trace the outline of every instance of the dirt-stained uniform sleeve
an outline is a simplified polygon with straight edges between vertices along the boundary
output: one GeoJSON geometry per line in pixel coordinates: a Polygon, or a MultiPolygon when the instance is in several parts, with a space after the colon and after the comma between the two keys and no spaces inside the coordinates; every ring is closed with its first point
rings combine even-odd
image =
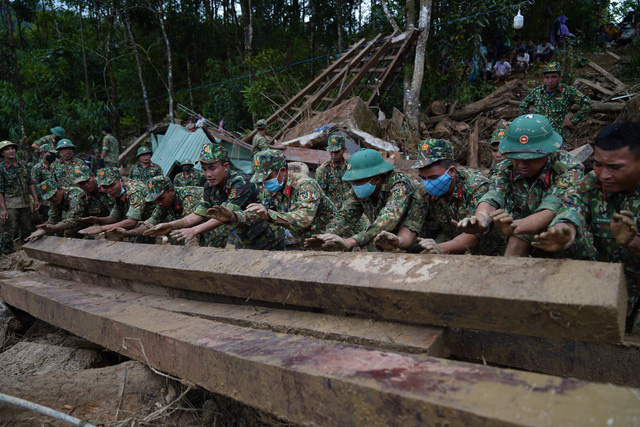
{"type": "Polygon", "coordinates": [[[352,190],[349,195],[349,196],[340,209],[338,213],[327,227],[326,232],[342,236],[346,236],[350,232],[360,219],[364,213],[364,209],[361,202],[356,198],[354,193],[352,190]]]}

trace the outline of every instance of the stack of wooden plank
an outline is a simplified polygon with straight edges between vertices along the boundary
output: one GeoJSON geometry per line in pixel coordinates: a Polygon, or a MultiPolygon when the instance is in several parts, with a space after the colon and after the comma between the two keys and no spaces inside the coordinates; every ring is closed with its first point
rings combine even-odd
{"type": "Polygon", "coordinates": [[[239,251],[205,248],[133,244],[47,237],[24,246],[29,256],[47,262],[38,272],[6,273],[0,284],[0,299],[37,317],[151,366],[295,423],[355,425],[494,424],[636,424],[640,422],[640,392],[629,387],[640,387],[637,365],[640,346],[623,336],[626,293],[620,265],[581,261],[397,254],[239,251]],[[543,373],[502,368],[509,366],[543,373]]]}

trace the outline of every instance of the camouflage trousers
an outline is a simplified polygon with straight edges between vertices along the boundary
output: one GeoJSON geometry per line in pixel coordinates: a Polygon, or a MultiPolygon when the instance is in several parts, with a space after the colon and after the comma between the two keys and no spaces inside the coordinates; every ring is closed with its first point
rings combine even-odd
{"type": "Polygon", "coordinates": [[[204,247],[225,248],[227,244],[229,238],[230,230],[228,226],[223,225],[215,229],[202,234],[198,236],[198,245],[204,247]]]}
{"type": "Polygon", "coordinates": [[[0,254],[14,253],[13,240],[17,238],[23,239],[30,235],[31,231],[31,211],[29,207],[24,208],[8,208],[7,210],[9,215],[7,221],[0,225],[0,254]]]}

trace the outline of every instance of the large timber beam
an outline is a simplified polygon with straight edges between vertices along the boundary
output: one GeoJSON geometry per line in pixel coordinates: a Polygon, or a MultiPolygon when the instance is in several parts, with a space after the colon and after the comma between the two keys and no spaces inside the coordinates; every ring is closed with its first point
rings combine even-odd
{"type": "Polygon", "coordinates": [[[622,266],[614,264],[551,259],[364,253],[234,251],[209,248],[158,245],[144,245],[96,240],[87,240],[47,237],[23,246],[29,256],[61,266],[172,287],[256,300],[347,312],[395,321],[554,338],[599,342],[620,342],[623,338],[626,298],[622,266]]]}
{"type": "Polygon", "coordinates": [[[121,302],[60,285],[50,278],[42,281],[13,279],[1,282],[0,296],[7,302],[45,321],[135,359],[148,363],[155,368],[296,423],[322,425],[455,425],[631,425],[640,423],[640,394],[632,389],[584,382],[415,355],[409,355],[345,344],[224,324],[139,305],[135,301],[121,302]]]}

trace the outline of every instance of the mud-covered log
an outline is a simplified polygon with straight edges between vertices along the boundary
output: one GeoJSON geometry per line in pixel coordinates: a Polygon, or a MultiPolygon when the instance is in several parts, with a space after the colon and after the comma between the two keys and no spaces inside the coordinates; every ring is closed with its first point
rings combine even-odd
{"type": "Polygon", "coordinates": [[[626,302],[626,290],[622,266],[618,264],[565,260],[445,255],[422,255],[383,253],[274,252],[140,244],[47,237],[23,246],[29,256],[61,266],[105,274],[115,277],[172,287],[248,299],[345,312],[388,320],[526,335],[600,342],[620,342],[623,336],[626,302]]]}
{"type": "Polygon", "coordinates": [[[380,425],[416,426],[446,424],[452,425],[633,425],[640,422],[640,397],[636,390],[466,363],[392,352],[292,335],[252,329],[182,315],[141,305],[133,297],[127,303],[89,294],[54,280],[14,280],[2,280],[0,296],[9,303],[39,318],[160,370],[296,423],[307,425],[375,426],[380,425]]]}

